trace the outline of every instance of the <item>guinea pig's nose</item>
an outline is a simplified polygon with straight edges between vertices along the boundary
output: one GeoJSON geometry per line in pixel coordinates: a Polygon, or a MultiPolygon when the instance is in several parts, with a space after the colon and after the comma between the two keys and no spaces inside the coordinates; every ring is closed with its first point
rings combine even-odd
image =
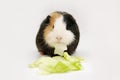
{"type": "Polygon", "coordinates": [[[56,38],[57,40],[61,40],[63,38],[61,36],[57,36],[56,38]]]}

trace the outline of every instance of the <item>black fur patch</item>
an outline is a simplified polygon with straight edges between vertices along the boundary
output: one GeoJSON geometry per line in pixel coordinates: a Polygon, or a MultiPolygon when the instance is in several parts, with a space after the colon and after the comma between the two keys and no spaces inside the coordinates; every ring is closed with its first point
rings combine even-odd
{"type": "Polygon", "coordinates": [[[75,40],[69,45],[67,46],[68,48],[67,52],[70,54],[74,54],[73,53],[77,47],[78,43],[79,43],[79,39],[80,35],[78,26],[75,20],[72,16],[72,15],[69,14],[64,12],[63,17],[64,15],[64,20],[67,26],[66,25],[66,29],[71,31],[75,36],[75,40]]]}

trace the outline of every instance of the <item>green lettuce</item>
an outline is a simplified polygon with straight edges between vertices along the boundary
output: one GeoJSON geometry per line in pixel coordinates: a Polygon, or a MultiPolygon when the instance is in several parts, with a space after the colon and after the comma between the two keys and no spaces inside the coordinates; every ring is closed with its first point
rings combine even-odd
{"type": "Polygon", "coordinates": [[[61,73],[71,71],[81,70],[82,67],[81,64],[80,65],[82,59],[80,57],[70,56],[66,51],[65,53],[64,51],[63,56],[48,57],[43,56],[45,57],[40,57],[39,59],[35,61],[31,64],[28,66],[31,68],[38,68],[40,71],[40,73],[49,73],[47,74],[56,73],[61,73]]]}

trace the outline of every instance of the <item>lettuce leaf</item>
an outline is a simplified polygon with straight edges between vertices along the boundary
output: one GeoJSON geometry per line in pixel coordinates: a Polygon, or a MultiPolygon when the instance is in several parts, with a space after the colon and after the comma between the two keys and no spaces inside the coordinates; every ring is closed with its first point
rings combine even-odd
{"type": "Polygon", "coordinates": [[[63,53],[63,58],[62,56],[48,57],[43,56],[45,57],[40,57],[39,59],[35,61],[31,64],[28,66],[31,68],[38,68],[39,69],[41,74],[44,73],[50,74],[53,73],[61,73],[71,71],[81,70],[82,67],[80,63],[82,59],[79,57],[71,56],[66,52],[63,53]]]}

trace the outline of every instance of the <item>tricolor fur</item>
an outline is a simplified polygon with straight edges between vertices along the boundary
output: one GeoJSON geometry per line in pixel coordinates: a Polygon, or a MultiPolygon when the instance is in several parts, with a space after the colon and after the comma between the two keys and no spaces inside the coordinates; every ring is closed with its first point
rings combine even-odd
{"type": "Polygon", "coordinates": [[[52,56],[56,55],[54,53],[54,45],[59,44],[63,44],[67,46],[67,50],[66,51],[70,54],[72,54],[75,50],[78,44],[79,40],[79,30],[76,22],[74,18],[69,14],[65,12],[54,12],[49,15],[47,17],[42,23],[38,32],[36,39],[36,43],[38,50],[44,54],[52,56]]]}

